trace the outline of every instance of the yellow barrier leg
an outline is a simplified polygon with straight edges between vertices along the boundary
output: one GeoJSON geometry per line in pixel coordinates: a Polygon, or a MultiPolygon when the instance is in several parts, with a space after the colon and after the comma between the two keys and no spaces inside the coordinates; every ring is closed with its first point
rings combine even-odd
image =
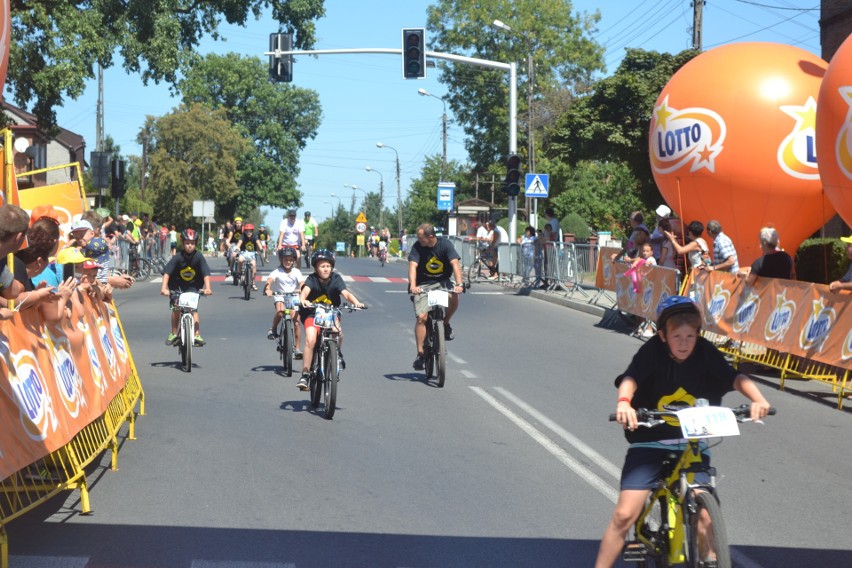
{"type": "Polygon", "coordinates": [[[8,536],[5,529],[5,525],[0,525],[0,568],[9,568],[8,557],[8,536]]]}
{"type": "Polygon", "coordinates": [[[79,484],[81,507],[81,515],[89,515],[93,513],[90,506],[89,495],[85,476],[79,484]]]}
{"type": "Polygon", "coordinates": [[[118,471],[117,463],[118,455],[118,443],[116,438],[112,438],[112,440],[109,445],[111,453],[111,471],[118,471]]]}

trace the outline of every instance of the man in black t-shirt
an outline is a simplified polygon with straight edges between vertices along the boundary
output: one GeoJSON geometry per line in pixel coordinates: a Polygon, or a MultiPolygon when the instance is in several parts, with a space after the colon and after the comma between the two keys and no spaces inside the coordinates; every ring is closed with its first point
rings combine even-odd
{"type": "Polygon", "coordinates": [[[409,292],[412,296],[416,318],[415,331],[417,357],[413,365],[415,370],[422,370],[425,365],[423,357],[423,345],[426,335],[426,323],[429,306],[426,292],[431,289],[452,287],[454,294],[450,295],[447,311],[444,322],[446,340],[455,339],[450,321],[458,306],[458,294],[463,292],[460,258],[452,243],[446,238],[438,238],[432,225],[427,223],[419,225],[416,232],[417,240],[408,256],[409,266],[408,270],[409,292]]]}
{"type": "MultiPolygon", "coordinates": [[[[161,295],[170,296],[171,320],[171,331],[166,341],[166,345],[172,345],[177,336],[180,314],[176,307],[176,297],[172,297],[172,292],[197,291],[204,295],[212,295],[212,290],[210,284],[210,269],[201,252],[196,249],[198,234],[194,229],[187,229],[182,232],[182,250],[171,258],[163,270],[163,279],[161,287],[161,295]]],[[[195,327],[195,345],[201,346],[205,343],[200,334],[200,323],[198,311],[193,312],[195,327]]]]}

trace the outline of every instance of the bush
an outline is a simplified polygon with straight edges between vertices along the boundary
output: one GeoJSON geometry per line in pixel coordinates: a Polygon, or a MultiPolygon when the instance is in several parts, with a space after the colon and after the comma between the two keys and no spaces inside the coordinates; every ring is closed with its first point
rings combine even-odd
{"type": "Polygon", "coordinates": [[[845,251],[845,245],[837,238],[816,238],[804,241],[800,246],[795,257],[796,275],[798,280],[803,281],[822,284],[827,284],[838,279],[845,274],[848,264],[845,251]]]}
{"type": "Polygon", "coordinates": [[[584,219],[576,212],[572,212],[567,215],[560,223],[563,234],[571,233],[575,235],[575,240],[582,242],[587,241],[591,233],[588,225],[584,219]]]}

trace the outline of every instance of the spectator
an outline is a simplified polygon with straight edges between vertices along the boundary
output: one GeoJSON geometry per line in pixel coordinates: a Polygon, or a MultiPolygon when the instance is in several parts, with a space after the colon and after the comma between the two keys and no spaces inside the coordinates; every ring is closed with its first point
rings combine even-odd
{"type": "Polygon", "coordinates": [[[669,218],[665,218],[660,220],[658,227],[663,234],[664,239],[660,248],[661,252],[657,264],[662,267],[674,269],[677,269],[677,264],[676,260],[678,255],[671,241],[665,235],[666,232],[671,232],[671,224],[669,218]]]}
{"type": "Polygon", "coordinates": [[[711,270],[721,270],[736,274],[739,272],[739,267],[736,250],[730,238],[722,232],[722,228],[719,222],[715,220],[710,220],[707,225],[708,234],[714,239],[713,254],[713,263],[707,268],[711,270]]]}
{"type": "MultiPolygon", "coordinates": [[[[536,236],[536,230],[531,226],[527,226],[524,231],[524,235],[519,240],[521,246],[522,260],[523,261],[522,268],[523,284],[527,286],[531,285],[530,276],[533,270],[535,264],[536,250],[539,246],[538,240],[536,236]]],[[[538,279],[536,279],[536,284],[538,283],[538,279]]]]}
{"type": "Polygon", "coordinates": [[[402,228],[399,238],[399,257],[402,258],[406,256],[407,244],[407,233],[405,228],[402,228]]]}
{"type": "Polygon", "coordinates": [[[763,255],[753,263],[746,276],[746,284],[752,286],[759,276],[773,278],[793,279],[793,261],[791,256],[779,247],[779,236],[776,229],[772,227],[763,227],[760,231],[759,238],[763,255]]]}
{"type": "Polygon", "coordinates": [[[690,223],[687,227],[687,232],[689,239],[685,245],[680,245],[677,241],[674,233],[666,231],[665,234],[672,244],[679,255],[686,255],[689,262],[690,268],[700,268],[705,264],[705,260],[709,264],[709,249],[707,244],[701,235],[704,233],[704,225],[700,222],[696,220],[690,223]]]}
{"type": "Polygon", "coordinates": [[[647,227],[644,223],[644,214],[640,211],[633,211],[629,218],[629,223],[632,229],[629,239],[620,251],[611,257],[613,261],[617,261],[622,257],[626,255],[632,259],[637,257],[639,249],[644,243],[650,241],[650,233],[647,227]]]}
{"type": "Polygon", "coordinates": [[[561,242],[561,230],[558,219],[555,215],[555,210],[551,207],[545,208],[545,216],[546,220],[543,231],[542,247],[543,249],[543,265],[545,278],[542,281],[542,288],[548,289],[551,285],[547,277],[554,271],[551,266],[557,254],[554,245],[549,243],[561,242]]]}
{"type": "Polygon", "coordinates": [[[660,205],[655,211],[657,222],[654,232],[650,236],[650,241],[653,248],[654,256],[659,265],[663,265],[660,261],[662,257],[662,247],[668,241],[665,236],[664,230],[670,230],[670,225],[668,221],[672,209],[665,205],[660,205]],[[665,228],[662,223],[666,224],[665,228]]]}
{"type": "MultiPolygon", "coordinates": [[[[6,299],[15,299],[19,293],[23,291],[23,285],[16,281],[14,270],[9,270],[7,266],[8,254],[17,251],[24,243],[29,222],[29,215],[17,205],[7,204],[0,207],[0,296],[6,299]]],[[[7,319],[12,316],[12,312],[4,308],[0,312],[0,319],[7,319]]]]}
{"type": "MultiPolygon", "coordinates": [[[[852,265],[851,263],[847,271],[839,280],[831,282],[829,285],[829,289],[834,292],[845,290],[852,290],[852,265]]],[[[841,237],[841,240],[845,245],[846,254],[848,259],[852,260],[852,236],[847,237],[841,237]]]]}

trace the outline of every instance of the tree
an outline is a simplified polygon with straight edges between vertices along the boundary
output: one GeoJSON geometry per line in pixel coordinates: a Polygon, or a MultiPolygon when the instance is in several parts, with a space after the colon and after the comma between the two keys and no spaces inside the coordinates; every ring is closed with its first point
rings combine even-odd
{"type": "Polygon", "coordinates": [[[241,211],[260,205],[288,208],[299,204],[301,195],[296,186],[300,150],[304,149],[308,139],[314,138],[321,119],[321,112],[318,93],[283,83],[271,83],[267,77],[267,66],[256,57],[244,57],[230,52],[225,55],[209,54],[187,71],[186,78],[178,83],[185,104],[200,103],[223,110],[231,123],[253,142],[254,152],[245,155],[239,164],[239,182],[242,190],[230,208],[241,211]]]}
{"type": "MultiPolygon", "coordinates": [[[[315,41],[315,20],[325,15],[324,0],[205,0],[197,3],[180,0],[80,0],[68,1],[46,0],[11,0],[12,32],[7,80],[7,87],[13,92],[16,105],[32,109],[43,132],[53,132],[56,123],[55,108],[61,106],[66,97],[74,99],[82,94],[87,80],[95,77],[98,63],[105,68],[111,67],[116,54],[127,73],[140,73],[144,83],[165,81],[173,85],[177,82],[178,70],[190,67],[197,58],[196,50],[203,36],[219,39],[218,27],[222,19],[230,24],[245,25],[251,16],[257,18],[268,8],[281,28],[295,33],[294,49],[309,49],[315,41]]],[[[266,47],[264,38],[258,49],[266,47]]]]}
{"type": "Polygon", "coordinates": [[[687,50],[675,55],[629,48],[625,57],[614,74],[596,83],[589,95],[577,99],[567,112],[558,119],[550,134],[550,142],[544,153],[552,160],[575,164],[583,160],[606,161],[622,161],[628,166],[639,184],[637,196],[648,210],[657,206],[661,199],[653,179],[648,156],[648,135],[654,103],[662,90],[675,72],[696,55],[697,51],[687,50]]]}
{"type": "MultiPolygon", "coordinates": [[[[442,164],[442,157],[439,155],[427,156],[419,178],[412,180],[409,196],[405,201],[403,208],[403,225],[411,234],[419,224],[427,222],[439,227],[446,228],[447,218],[447,212],[437,210],[437,192],[438,184],[441,180],[442,164]]],[[[455,202],[465,199],[464,195],[471,195],[471,189],[472,185],[465,172],[457,161],[450,161],[446,166],[445,180],[456,184],[455,202]]],[[[394,211],[394,219],[398,212],[394,211]]]]}
{"type": "MultiPolygon", "coordinates": [[[[603,48],[589,37],[600,18],[599,14],[572,14],[571,0],[542,0],[509,2],[505,0],[440,0],[429,8],[427,22],[430,47],[434,50],[502,62],[522,62],[525,68],[528,56],[532,53],[537,98],[560,85],[573,86],[590,82],[593,73],[603,69],[603,48]],[[497,16],[513,27],[511,32],[493,29],[492,23],[497,16]]],[[[469,156],[479,170],[502,160],[508,152],[509,112],[509,89],[506,73],[461,64],[447,64],[442,67],[440,80],[448,86],[448,100],[457,120],[464,125],[469,156]]],[[[519,74],[518,116],[526,116],[526,88],[529,72],[525,70],[519,74]]]]}
{"type": "Polygon", "coordinates": [[[150,176],[147,187],[147,197],[163,221],[181,226],[193,226],[197,221],[192,218],[192,201],[197,200],[214,200],[219,208],[217,218],[231,217],[234,212],[219,204],[233,203],[240,189],[237,179],[237,167],[244,154],[251,151],[251,145],[228,120],[223,110],[212,110],[203,105],[195,104],[189,107],[183,105],[171,113],[153,121],[149,143],[150,159],[150,176]]]}

